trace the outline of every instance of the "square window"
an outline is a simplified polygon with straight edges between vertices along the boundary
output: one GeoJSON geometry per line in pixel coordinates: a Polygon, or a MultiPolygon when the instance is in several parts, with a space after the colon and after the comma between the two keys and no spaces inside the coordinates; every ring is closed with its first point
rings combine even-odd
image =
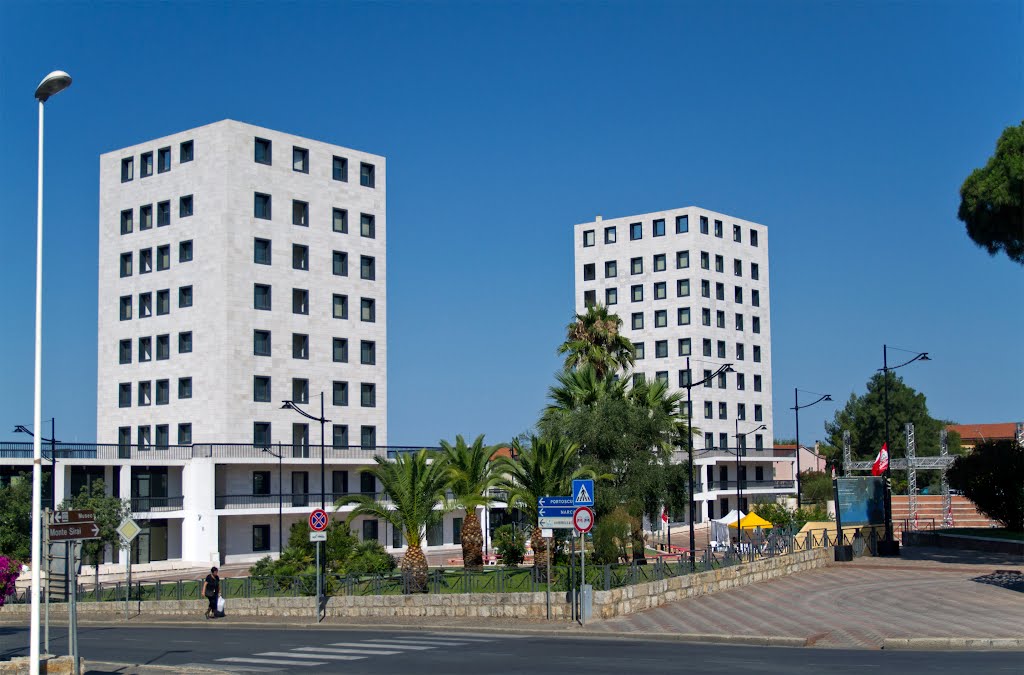
{"type": "Polygon", "coordinates": [[[751,304],[755,307],[759,307],[760,305],[759,299],[760,295],[758,290],[751,290],[751,304]]]}
{"type": "Polygon", "coordinates": [[[596,265],[593,263],[589,263],[583,265],[583,281],[590,281],[596,279],[596,265]]]}
{"type": "Polygon", "coordinates": [[[302,378],[292,378],[292,394],[291,401],[298,403],[309,403],[309,383],[308,379],[302,378]]]}
{"type": "MultiPolygon", "coordinates": [[[[724,402],[719,402],[718,407],[718,419],[723,420],[728,419],[727,410],[727,404],[724,402]]],[[[728,442],[727,439],[723,446],[723,447],[727,446],[728,442]]]]}
{"type": "Polygon", "coordinates": [[[735,329],[738,331],[744,331],[744,315],[739,313],[735,314],[735,329]]]}
{"type": "Polygon", "coordinates": [[[163,271],[170,268],[170,245],[165,245],[157,247],[157,271],[163,271]]]}
{"type": "Polygon", "coordinates": [[[254,355],[263,356],[271,356],[271,332],[266,330],[254,330],[254,355]]]}
{"type": "Polygon", "coordinates": [[[360,185],[364,187],[375,188],[375,169],[374,165],[366,163],[361,163],[360,168],[360,185]]]}
{"type": "Polygon", "coordinates": [[[584,304],[587,308],[596,305],[596,291],[592,290],[585,290],[584,293],[584,304]]]}
{"type": "Polygon", "coordinates": [[[348,406],[348,383],[344,381],[334,381],[332,384],[332,403],[336,406],[348,406]]]}
{"type": "Polygon", "coordinates": [[[332,442],[334,448],[346,448],[349,446],[348,427],[347,425],[334,424],[332,427],[332,442]]]}
{"type": "Polygon", "coordinates": [[[178,379],[178,399],[188,399],[192,398],[192,377],[182,377],[178,379]]]}
{"type": "Polygon", "coordinates": [[[153,152],[142,153],[140,157],[140,177],[150,177],[153,173],[153,152]]]}
{"type": "Polygon", "coordinates": [[[645,357],[645,346],[643,342],[634,342],[634,358],[637,360],[643,360],[645,357]]]}
{"type": "Polygon", "coordinates": [[[158,173],[162,173],[169,172],[171,168],[171,147],[166,147],[158,150],[157,161],[157,169],[158,173]]]}
{"type": "Polygon", "coordinates": [[[120,235],[130,234],[133,230],[133,209],[128,209],[121,212],[120,223],[120,235]]]}
{"type": "Polygon", "coordinates": [[[132,181],[134,177],[134,157],[129,157],[121,160],[121,182],[127,182],[132,181]]]}
{"type": "Polygon", "coordinates": [[[689,325],[691,320],[690,309],[691,308],[685,307],[677,309],[677,324],[681,326],[684,325],[689,325]]]}
{"type": "Polygon", "coordinates": [[[118,392],[119,404],[121,408],[131,407],[132,397],[132,387],[131,383],[120,383],[118,392]]]}
{"type": "Polygon", "coordinates": [[[617,288],[606,288],[605,293],[605,305],[608,306],[617,304],[617,288]]]}
{"type": "Polygon", "coordinates": [[[740,226],[733,224],[733,238],[734,242],[742,242],[742,231],[740,226]]]}
{"type": "Polygon", "coordinates": [[[630,240],[638,240],[642,238],[642,223],[634,223],[630,225],[630,240]]]}
{"type": "Polygon", "coordinates": [[[271,546],[270,541],[270,524],[257,524],[252,526],[252,552],[265,552],[270,551],[271,546]]]}
{"type": "Polygon", "coordinates": [[[119,341],[119,364],[130,364],[132,361],[132,343],[131,339],[123,339],[119,341]]]}
{"type": "Polygon", "coordinates": [[[700,216],[699,223],[700,221],[700,233],[705,235],[709,234],[709,222],[707,216],[700,216]]]}
{"type": "Polygon", "coordinates": [[[719,273],[724,273],[724,257],[720,255],[715,255],[715,271],[719,273]]]}
{"type": "Polygon", "coordinates": [[[617,276],[617,261],[605,261],[605,278],[613,278],[617,276]]]}
{"type": "Polygon", "coordinates": [[[723,226],[722,221],[718,220],[714,220],[714,231],[715,237],[719,238],[723,238],[723,226]]]}
{"type": "Polygon", "coordinates": [[[763,407],[759,404],[755,404],[754,409],[754,421],[763,421],[763,407]]]}
{"type": "Polygon", "coordinates": [[[293,314],[305,315],[309,315],[309,292],[305,289],[293,289],[292,294],[292,310],[293,314]]]}
{"type": "Polygon", "coordinates": [[[725,312],[719,309],[716,313],[716,327],[721,328],[726,328],[725,321],[725,312]]]}
{"type": "MultiPolygon", "coordinates": [[[[678,372],[678,387],[682,388],[690,386],[692,382],[692,371],[685,369],[680,369],[678,372]]],[[[685,408],[680,411],[685,413],[685,408]]]]}
{"type": "Polygon", "coordinates": [[[137,405],[142,406],[147,406],[151,405],[152,401],[151,382],[147,381],[138,383],[138,394],[137,405]]]}
{"type": "Polygon", "coordinates": [[[702,325],[707,326],[711,326],[711,313],[710,309],[706,308],[702,308],[702,325]]]}
{"type": "Polygon", "coordinates": [[[309,251],[308,246],[297,244],[293,244],[292,249],[292,263],[293,269],[304,271],[309,271],[309,251]]]}
{"type": "Polygon", "coordinates": [[[655,358],[667,358],[668,354],[668,344],[667,340],[660,340],[655,342],[655,358]]]}
{"type": "Polygon", "coordinates": [[[366,280],[375,280],[375,258],[371,256],[364,256],[360,256],[360,278],[366,280]]]}
{"type": "Polygon", "coordinates": [[[255,141],[255,162],[268,165],[272,165],[272,142],[266,139],[256,138],[255,141]]]}
{"type": "Polygon", "coordinates": [[[178,334],[178,353],[191,353],[193,349],[192,331],[185,331],[178,334]]]}
{"type": "Polygon", "coordinates": [[[707,419],[713,419],[713,403],[709,401],[704,401],[704,417],[707,419]]]}
{"type": "Polygon", "coordinates": [[[140,318],[146,318],[152,316],[152,294],[148,292],[139,294],[139,314],[140,318]]]}
{"type": "Polygon", "coordinates": [[[706,298],[710,298],[710,282],[707,280],[701,280],[701,297],[706,298]]]}
{"type": "Polygon", "coordinates": [[[712,340],[710,339],[703,339],[702,344],[704,357],[711,357],[713,349],[712,340]]]}
{"type": "Polygon", "coordinates": [[[756,316],[752,318],[752,329],[753,333],[761,333],[761,327],[760,318],[756,316]]]}
{"type": "Polygon", "coordinates": [[[179,243],[179,263],[189,262],[193,260],[194,252],[193,240],[188,240],[179,243]]]}
{"type": "Polygon", "coordinates": [[[363,213],[360,217],[360,233],[362,237],[369,238],[375,238],[375,217],[372,215],[363,213]]]}
{"type": "Polygon", "coordinates": [[[155,405],[167,405],[169,402],[169,380],[164,379],[155,381],[155,405]]]}
{"type": "MultiPolygon", "coordinates": [[[[372,449],[376,448],[376,430],[375,426],[361,426],[360,430],[361,436],[361,449],[372,449]]],[[[375,533],[377,523],[375,521],[364,521],[364,526],[367,522],[371,522],[373,526],[373,532],[375,533]]],[[[364,539],[366,537],[367,533],[364,527],[364,539]]]]}
{"type": "Polygon", "coordinates": [[[687,356],[691,355],[691,338],[681,338],[677,340],[678,356],[687,356]]]}
{"type": "Polygon", "coordinates": [[[360,305],[360,317],[362,322],[375,322],[375,303],[374,299],[368,298],[361,298],[360,305]]]}
{"type": "Polygon", "coordinates": [[[332,210],[332,231],[339,233],[348,233],[348,211],[344,209],[334,208],[332,210]]]}
{"type": "Polygon", "coordinates": [[[617,230],[615,226],[611,226],[604,229],[604,242],[607,244],[611,244],[616,243],[617,235],[617,230]]]}
{"type": "Polygon", "coordinates": [[[253,401],[256,402],[269,402],[272,400],[271,393],[271,378],[268,376],[254,376],[253,401]]]}
{"type": "Polygon", "coordinates": [[[348,262],[347,260],[348,256],[346,252],[338,251],[332,251],[332,270],[334,275],[343,276],[347,276],[348,270],[348,262]]]}
{"type": "Polygon", "coordinates": [[[152,272],[152,249],[143,249],[139,251],[139,273],[143,274],[152,272]]]}
{"type": "Polygon", "coordinates": [[[727,349],[725,341],[718,340],[716,344],[717,352],[717,358],[722,359],[726,359],[726,353],[727,349]]]}
{"type": "Polygon", "coordinates": [[[658,282],[654,284],[654,299],[657,300],[665,299],[667,296],[667,286],[666,282],[658,282]]]}
{"type": "Polygon", "coordinates": [[[253,444],[259,446],[269,446],[271,443],[271,423],[267,422],[254,422],[253,431],[253,444]]]}
{"type": "Polygon", "coordinates": [[[657,219],[653,221],[652,232],[654,237],[665,236],[665,219],[657,219]]]}
{"type": "Polygon", "coordinates": [[[631,286],[631,298],[632,302],[643,302],[643,286],[639,284],[631,286]]]}
{"type": "Polygon", "coordinates": [[[754,375],[754,383],[753,387],[755,392],[762,392],[762,379],[761,375],[754,375]]]}
{"type": "Polygon", "coordinates": [[[179,218],[189,217],[193,215],[193,195],[188,195],[179,198],[179,218]]]}
{"type": "Polygon", "coordinates": [[[360,359],[361,364],[368,365],[375,365],[376,360],[375,355],[375,342],[363,340],[360,345],[361,350],[360,359]]]}
{"type": "Polygon", "coordinates": [[[194,142],[191,140],[185,141],[180,144],[179,159],[179,164],[187,163],[194,159],[194,142]]]}
{"type": "Polygon", "coordinates": [[[132,273],[133,254],[129,252],[120,254],[120,264],[119,269],[121,278],[130,277],[132,273]]]}
{"type": "Polygon", "coordinates": [[[742,373],[736,373],[736,385],[737,390],[745,390],[745,375],[742,373]]]}
{"type": "Polygon", "coordinates": [[[678,279],[676,285],[677,293],[677,297],[688,297],[690,294],[690,284],[689,279],[678,279]]]}
{"type": "Polygon", "coordinates": [[[376,405],[375,385],[372,383],[361,383],[360,391],[361,397],[361,407],[375,407],[376,405]]]}
{"type": "Polygon", "coordinates": [[[157,305],[156,310],[157,315],[165,315],[169,314],[170,303],[169,294],[169,289],[156,291],[156,301],[157,305]]]}
{"type": "Polygon", "coordinates": [[[271,220],[271,195],[260,193],[254,193],[254,218],[271,220]]]}
{"type": "Polygon", "coordinates": [[[347,158],[336,156],[332,157],[332,179],[338,181],[343,181],[347,182],[348,178],[348,162],[347,158]]]}
{"type": "Polygon", "coordinates": [[[292,219],[294,225],[308,227],[309,223],[309,206],[307,202],[297,200],[293,200],[292,219]]]}
{"type": "Polygon", "coordinates": [[[657,371],[655,374],[655,380],[661,383],[667,387],[669,379],[668,371],[657,371]]]}
{"type": "Polygon", "coordinates": [[[688,233],[688,215],[676,216],[676,233],[679,234],[688,233]]]}
{"type": "Polygon", "coordinates": [[[738,260],[739,259],[734,259],[734,276],[741,277],[742,275],[742,261],[738,260]]]}
{"type": "Polygon", "coordinates": [[[724,284],[720,283],[715,283],[716,295],[716,300],[723,301],[725,297],[724,284]]]}
{"type": "Polygon", "coordinates": [[[341,294],[334,294],[332,298],[332,316],[336,319],[348,319],[348,296],[341,294]]]}
{"type": "Polygon", "coordinates": [[[583,232],[583,247],[591,247],[595,245],[595,230],[587,230],[583,232]]]}
{"type": "Polygon", "coordinates": [[[743,304],[743,288],[737,285],[734,289],[734,302],[738,304],[743,304]]]}
{"type": "Polygon", "coordinates": [[[153,218],[152,205],[145,205],[140,207],[140,231],[144,231],[153,228],[153,218]]]}
{"type": "Polygon", "coordinates": [[[689,251],[678,251],[676,257],[676,265],[677,269],[682,269],[689,268],[689,251]]]}
{"type": "Polygon", "coordinates": [[[271,240],[256,238],[254,241],[254,261],[256,264],[271,265],[271,240]]]}
{"type": "Polygon", "coordinates": [[[736,360],[741,361],[745,359],[745,347],[743,343],[736,343],[735,350],[736,360]]]}
{"type": "Polygon", "coordinates": [[[750,277],[754,280],[759,280],[759,265],[756,263],[751,263],[750,277]]]}
{"type": "Polygon", "coordinates": [[[758,233],[755,229],[751,228],[749,232],[750,244],[754,247],[758,247],[758,233]]]}
{"type": "Polygon", "coordinates": [[[121,296],[119,300],[119,318],[123,321],[132,319],[132,296],[121,296]]]}
{"type": "Polygon", "coordinates": [[[631,274],[635,275],[642,274],[643,270],[643,259],[640,257],[636,257],[631,259],[631,274]]]}
{"type": "Polygon", "coordinates": [[[193,289],[191,285],[187,286],[179,287],[179,293],[178,304],[179,308],[185,308],[193,306],[193,289]]]}
{"type": "Polygon", "coordinates": [[[712,388],[712,371],[705,368],[704,373],[702,380],[705,388],[712,388]]]}
{"type": "Polygon", "coordinates": [[[293,358],[306,360],[309,359],[309,337],[305,334],[296,334],[293,334],[292,346],[293,358]]]}
{"type": "Polygon", "coordinates": [[[644,325],[644,316],[642,312],[632,313],[631,320],[631,326],[633,330],[638,330],[643,329],[644,325]]]}
{"type": "Polygon", "coordinates": [[[307,149],[293,146],[293,171],[305,173],[309,173],[309,154],[307,149]]]}
{"type": "Polygon", "coordinates": [[[348,340],[345,338],[336,338],[332,338],[332,358],[333,362],[342,363],[348,363],[348,340]]]}
{"type": "Polygon", "coordinates": [[[753,362],[761,362],[761,346],[753,346],[753,362]]]}
{"type": "Polygon", "coordinates": [[[653,257],[654,272],[660,272],[666,270],[666,258],[665,254],[658,254],[653,257]]]}
{"type": "Polygon", "coordinates": [[[667,310],[657,310],[654,312],[655,328],[662,328],[667,326],[667,310]]]}
{"type": "Polygon", "coordinates": [[[701,269],[710,270],[710,253],[702,251],[700,255],[700,263],[701,269]]]}
{"type": "Polygon", "coordinates": [[[271,310],[271,286],[262,284],[254,284],[254,308],[258,310],[271,310]]]}

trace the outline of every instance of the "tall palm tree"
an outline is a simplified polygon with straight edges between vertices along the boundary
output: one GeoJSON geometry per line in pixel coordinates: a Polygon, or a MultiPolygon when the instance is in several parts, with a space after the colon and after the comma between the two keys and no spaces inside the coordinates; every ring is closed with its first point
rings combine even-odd
{"type": "Polygon", "coordinates": [[[384,498],[378,501],[368,495],[349,495],[337,501],[337,506],[356,505],[346,520],[347,526],[357,516],[369,516],[387,521],[402,532],[407,544],[407,551],[401,562],[401,569],[407,587],[412,593],[425,591],[428,572],[428,564],[422,549],[423,536],[430,526],[437,524],[452,507],[445,499],[449,479],[446,463],[435,454],[424,449],[414,453],[399,453],[393,461],[375,456],[376,465],[368,470],[380,481],[384,498]]]}
{"type": "Polygon", "coordinates": [[[570,370],[564,370],[555,376],[558,384],[549,388],[548,396],[552,403],[547,406],[544,414],[573,410],[579,407],[593,404],[606,397],[622,398],[626,391],[626,380],[616,378],[612,372],[600,376],[596,369],[588,363],[578,368],[570,370]]]}
{"type": "Polygon", "coordinates": [[[502,481],[491,459],[495,449],[484,444],[484,435],[479,435],[471,445],[467,445],[463,436],[457,434],[454,446],[443,439],[440,443],[448,471],[449,487],[454,496],[455,505],[464,509],[465,513],[461,534],[464,567],[468,569],[479,569],[483,567],[483,538],[480,520],[476,511],[477,507],[489,505],[493,500],[488,494],[488,490],[502,481]]]}
{"type": "Polygon", "coordinates": [[[574,321],[567,326],[567,339],[558,349],[558,354],[566,354],[565,369],[577,368],[587,364],[592,366],[600,377],[634,365],[635,355],[633,344],[620,333],[622,319],[615,314],[609,313],[605,306],[598,304],[588,308],[586,314],[577,314],[574,321]]]}
{"type": "Polygon", "coordinates": [[[514,459],[503,457],[496,461],[497,469],[503,475],[500,487],[508,492],[507,504],[511,508],[517,508],[526,515],[532,523],[531,543],[534,553],[534,566],[545,578],[547,573],[547,558],[543,553],[545,549],[545,541],[538,523],[538,501],[539,497],[567,495],[571,492],[572,478],[593,476],[593,471],[579,465],[580,446],[560,436],[552,437],[530,436],[529,445],[524,446],[519,439],[513,441],[514,459]]]}

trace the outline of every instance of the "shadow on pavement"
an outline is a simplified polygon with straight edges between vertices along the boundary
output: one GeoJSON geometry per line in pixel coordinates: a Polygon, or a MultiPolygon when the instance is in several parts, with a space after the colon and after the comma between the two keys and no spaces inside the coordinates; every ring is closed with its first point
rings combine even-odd
{"type": "Polygon", "coordinates": [[[954,564],[1000,565],[1017,566],[1024,565],[1024,560],[1021,556],[1007,553],[989,552],[948,548],[924,547],[906,546],[901,548],[901,558],[905,560],[915,560],[954,564]]]}
{"type": "Polygon", "coordinates": [[[985,584],[1001,587],[1013,591],[1024,593],[1024,573],[1013,571],[1001,571],[997,570],[990,574],[973,578],[972,581],[985,584]]]}

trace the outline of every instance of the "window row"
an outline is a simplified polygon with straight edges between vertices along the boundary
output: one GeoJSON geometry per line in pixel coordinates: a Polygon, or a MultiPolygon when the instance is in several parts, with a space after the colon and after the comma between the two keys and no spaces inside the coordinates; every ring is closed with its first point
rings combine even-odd
{"type": "MultiPolygon", "coordinates": [[[[302,244],[291,244],[291,260],[293,269],[304,271],[310,271],[310,251],[309,246],[302,244]]],[[[254,263],[264,265],[272,265],[272,240],[254,237],[254,263]]],[[[339,276],[348,276],[348,266],[349,253],[336,250],[331,252],[332,274],[339,276]]],[[[374,256],[360,255],[359,260],[359,270],[360,278],[366,280],[376,280],[376,262],[374,256]]]]}
{"type": "MultiPolygon", "coordinates": [[[[165,271],[171,268],[171,244],[156,246],[155,253],[155,271],[165,271]]],[[[154,248],[146,248],[138,250],[138,275],[154,272],[154,248]]],[[[133,271],[134,253],[129,251],[120,254],[119,265],[119,273],[121,278],[132,277],[133,271]]],[[[192,239],[178,243],[178,255],[179,263],[191,262],[194,258],[194,247],[192,239]]]]}
{"type": "MultiPolygon", "coordinates": [[[[727,346],[725,341],[717,340],[717,351],[712,349],[713,344],[711,339],[703,339],[703,356],[726,360],[730,358],[727,353],[727,346]]],[[[677,338],[676,356],[692,356],[691,338],[677,338]]],[[[654,344],[654,358],[669,358],[669,340],[656,340],[654,344]]],[[[645,342],[633,342],[635,360],[642,360],[646,358],[645,342]]],[[[745,360],[746,350],[744,343],[735,343],[735,360],[740,361],[745,360]]],[[[761,346],[753,345],[751,351],[751,360],[756,363],[760,363],[762,359],[762,351],[761,346]]],[[[725,388],[724,373],[721,380],[721,388],[725,388]]],[[[704,386],[711,386],[709,383],[704,386]]]]}
{"type": "MultiPolygon", "coordinates": [[[[157,149],[155,167],[157,173],[165,173],[171,171],[172,153],[172,146],[157,149]]],[[[139,177],[144,178],[154,174],[154,153],[150,151],[141,154],[139,158],[139,177]]],[[[121,183],[134,181],[135,173],[135,160],[134,155],[121,159],[121,183]]],[[[194,143],[192,139],[179,143],[179,164],[190,162],[194,159],[194,143]]]]}
{"type": "MultiPolygon", "coordinates": [[[[705,369],[702,379],[704,388],[713,388],[715,379],[717,381],[718,389],[728,389],[727,373],[720,373],[717,378],[711,378],[713,372],[705,369]]],[[[694,382],[692,371],[687,369],[678,369],[677,387],[681,389],[689,387],[694,382]]],[[[740,391],[746,391],[746,373],[733,371],[736,389],[740,391]]],[[[655,372],[655,379],[662,382],[667,386],[671,386],[668,370],[655,372]]],[[[753,392],[762,392],[762,376],[756,374],[752,376],[753,392]]],[[[647,378],[643,372],[634,372],[632,376],[634,385],[647,378]]],[[[681,402],[684,414],[686,410],[686,402],[681,402]]]]}
{"type": "MultiPolygon", "coordinates": [[[[253,353],[257,356],[271,356],[272,348],[272,331],[257,329],[253,333],[253,353]]],[[[292,358],[306,360],[310,359],[310,343],[309,336],[305,334],[292,333],[292,358]]],[[[333,337],[331,347],[332,361],[336,363],[349,363],[349,342],[348,338],[333,337]]],[[[360,363],[364,365],[376,365],[376,341],[360,340],[360,363]]]]}
{"type": "MultiPolygon", "coordinates": [[[[271,140],[257,137],[254,141],[254,162],[267,165],[273,165],[273,144],[271,140]]],[[[292,145],[292,171],[310,174],[310,154],[308,149],[292,145]]],[[[331,165],[331,176],[334,181],[348,182],[349,161],[346,157],[333,155],[331,165]]],[[[375,188],[375,164],[360,162],[360,186],[375,188]]]]}
{"type": "MultiPolygon", "coordinates": [[[[691,297],[691,283],[688,279],[677,279],[675,283],[675,297],[691,297]]],[[[652,286],[653,300],[664,300],[668,298],[668,282],[654,282],[652,286]]],[[[630,301],[635,302],[642,302],[644,298],[644,286],[640,284],[630,285],[630,301]]],[[[604,305],[618,304],[618,287],[605,288],[604,305]]],[[[711,282],[707,280],[700,280],[700,295],[704,298],[711,299],[711,282]]],[[[715,300],[726,301],[726,286],[722,283],[715,283],[715,300]]],[[[588,306],[597,303],[597,290],[584,290],[584,302],[588,306]]],[[[737,304],[744,304],[744,289],[740,286],[734,286],[733,301],[737,304]]],[[[750,304],[754,307],[760,307],[760,291],[754,288],[750,293],[750,304]]]]}
{"type": "MultiPolygon", "coordinates": [[[[272,380],[270,376],[255,375],[253,382],[253,402],[271,402],[275,400],[271,394],[272,380]]],[[[309,380],[304,378],[291,378],[291,401],[298,403],[309,403],[309,380]]],[[[332,381],[332,405],[337,406],[349,406],[349,386],[347,381],[332,381]]],[[[376,384],[360,382],[360,406],[368,408],[376,407],[376,384]]]]}
{"type": "MultiPolygon", "coordinates": [[[[736,446],[731,443],[737,443],[737,438],[727,433],[719,433],[718,438],[718,442],[716,445],[714,433],[709,432],[704,432],[704,444],[705,450],[737,450],[736,446]]],[[[764,449],[764,439],[762,434],[754,434],[754,449],[760,451],[764,449]]],[[[739,450],[747,450],[747,445],[746,436],[738,436],[739,450]]],[[[757,480],[761,480],[763,475],[760,467],[757,467],[757,480]]],[[[741,479],[743,481],[746,467],[741,467],[741,479]]],[[[712,469],[709,465],[708,470],[712,469]]]]}
{"type": "MultiPolygon", "coordinates": [[[[170,445],[170,425],[165,424],[156,426],[142,425],[137,427],[137,442],[139,450],[147,450],[152,447],[165,448],[170,445]]],[[[192,423],[178,423],[177,428],[177,445],[192,445],[192,423]]],[[[130,447],[132,443],[132,427],[125,427],[118,428],[118,446],[123,447],[130,447]]]]}
{"type": "MultiPolygon", "coordinates": [[[[668,326],[669,314],[668,309],[653,310],[653,328],[664,328],[668,326]]],[[[691,324],[691,312],[689,307],[678,307],[676,311],[676,325],[683,326],[691,324]]],[[[633,312],[630,316],[630,329],[635,330],[641,330],[645,328],[645,312],[633,312]]],[[[734,316],[734,329],[741,332],[745,330],[745,315],[737,312],[734,316]]],[[[715,313],[716,327],[721,328],[726,328],[725,312],[718,309],[715,313]]],[[[750,325],[752,333],[761,334],[761,317],[753,316],[750,325]]],[[[702,324],[711,327],[711,309],[702,308],[701,313],[702,324]]],[[[616,304],[615,289],[606,289],[606,304],[610,306],[616,304]]]]}
{"type": "MultiPolygon", "coordinates": [[[[171,389],[171,379],[162,379],[153,381],[141,381],[136,384],[136,405],[142,407],[153,405],[168,405],[170,401],[171,389]]],[[[118,384],[118,404],[120,408],[128,408],[133,406],[133,384],[128,382],[118,384]]],[[[182,400],[193,398],[192,377],[179,377],[177,381],[177,399],[182,400]]]]}
{"type": "MultiPolygon", "coordinates": [[[[253,427],[253,444],[259,446],[272,446],[272,426],[270,422],[264,422],[256,421],[253,427]]],[[[332,424],[332,440],[331,445],[335,448],[345,448],[350,447],[349,438],[349,425],[337,424],[332,424]]],[[[292,446],[308,447],[309,443],[308,434],[308,425],[303,423],[292,423],[292,446]]],[[[365,449],[376,449],[376,427],[372,425],[362,425],[360,429],[360,448],[365,449]]]]}
{"type": "MultiPolygon", "coordinates": [[[[270,194],[255,192],[254,197],[254,208],[253,215],[255,219],[272,220],[272,198],[270,194]]],[[[293,226],[309,227],[311,220],[309,202],[293,199],[291,210],[293,226]]],[[[332,206],[331,219],[332,231],[344,234],[348,234],[348,210],[332,206]]],[[[360,236],[367,238],[375,238],[375,216],[371,214],[360,213],[360,236]]]]}
{"type": "MultiPolygon", "coordinates": [[[[654,254],[652,258],[652,264],[651,271],[655,273],[667,271],[667,254],[654,254]]],[[[632,257],[629,262],[629,275],[639,275],[644,273],[644,257],[632,257]]],[[[690,267],[689,251],[676,251],[675,264],[675,269],[686,269],[690,267]]],[[[618,260],[604,261],[604,278],[614,278],[618,276],[618,260]]],[[[597,275],[596,263],[584,263],[583,268],[583,281],[595,280],[597,275]]],[[[700,251],[700,264],[702,269],[710,270],[711,258],[708,252],[700,251]]],[[[733,258],[733,271],[735,277],[743,277],[743,261],[733,258]]],[[[714,255],[715,271],[720,273],[724,272],[724,257],[720,255],[714,255]]],[[[750,277],[754,280],[759,280],[759,263],[750,263],[750,277]]]]}
{"type": "MultiPolygon", "coordinates": [[[[718,402],[717,405],[711,401],[704,401],[704,419],[714,419],[725,420],[729,419],[728,406],[727,402],[718,402]]],[[[736,403],[735,420],[744,422],[747,418],[747,405],[744,403],[736,403]]],[[[753,421],[763,421],[763,407],[760,403],[753,406],[753,421]]]]}
{"type": "MultiPolygon", "coordinates": [[[[651,237],[661,237],[666,235],[666,219],[654,219],[650,224],[651,237]]],[[[643,239],[644,224],[639,222],[628,224],[629,239],[633,241],[643,239]]],[[[688,215],[675,216],[675,234],[685,234],[689,232],[689,222],[688,215]]],[[[617,242],[617,226],[608,226],[603,228],[603,240],[605,244],[613,244],[617,242]]],[[[596,230],[584,230],[583,235],[583,247],[590,247],[596,245],[596,230]]],[[[733,223],[732,230],[732,240],[737,243],[742,243],[743,228],[739,225],[733,223]]],[[[708,235],[710,231],[709,220],[706,216],[699,216],[700,234],[708,235]]],[[[722,220],[714,219],[714,236],[718,238],[724,238],[724,228],[722,220]]],[[[758,231],[754,228],[749,228],[749,244],[754,247],[758,246],[759,238],[758,231]]]]}
{"type": "MultiPolygon", "coordinates": [[[[254,284],[254,310],[272,311],[272,286],[265,284],[254,284]]],[[[308,315],[310,311],[310,293],[308,289],[292,288],[292,314],[308,315]]],[[[349,305],[348,296],[344,294],[332,294],[331,309],[333,319],[349,319],[349,305]]],[[[375,308],[376,306],[375,299],[362,297],[359,304],[360,320],[364,322],[375,322],[376,318],[375,308]]]]}
{"type": "MultiPolygon", "coordinates": [[[[141,337],[137,338],[137,358],[139,363],[149,362],[153,360],[155,355],[155,360],[169,360],[171,351],[170,334],[141,337]]],[[[129,338],[119,340],[118,359],[119,364],[131,364],[133,360],[133,340],[129,338]]],[[[191,331],[178,332],[177,341],[177,350],[179,354],[191,353],[193,349],[193,336],[191,331]]]]}
{"type": "MultiPolygon", "coordinates": [[[[154,293],[150,292],[138,294],[138,318],[147,318],[153,316],[154,306],[154,293]]],[[[155,303],[156,315],[166,315],[170,313],[170,289],[163,289],[155,292],[155,303]]],[[[119,317],[121,321],[131,320],[133,313],[133,295],[128,295],[119,297],[119,317]]],[[[178,292],[178,308],[187,308],[193,306],[193,287],[191,285],[179,287],[178,292]]]]}
{"type": "MultiPolygon", "coordinates": [[[[154,228],[154,208],[152,204],[139,206],[138,213],[138,231],[145,231],[154,228]]],[[[157,202],[155,214],[156,218],[155,224],[158,228],[171,225],[171,200],[157,202]]],[[[135,209],[126,209],[121,211],[120,218],[120,234],[125,235],[133,232],[135,224],[135,209]]],[[[192,195],[187,195],[179,198],[179,218],[191,217],[194,213],[194,199],[192,195]]]]}

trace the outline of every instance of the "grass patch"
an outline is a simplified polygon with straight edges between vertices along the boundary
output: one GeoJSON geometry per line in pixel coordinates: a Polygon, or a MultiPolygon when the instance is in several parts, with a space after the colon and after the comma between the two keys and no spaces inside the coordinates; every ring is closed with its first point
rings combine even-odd
{"type": "Polygon", "coordinates": [[[1004,528],[948,528],[940,531],[940,534],[946,534],[970,536],[993,538],[1015,541],[1024,541],[1024,532],[1016,532],[1008,530],[1004,528]]]}

